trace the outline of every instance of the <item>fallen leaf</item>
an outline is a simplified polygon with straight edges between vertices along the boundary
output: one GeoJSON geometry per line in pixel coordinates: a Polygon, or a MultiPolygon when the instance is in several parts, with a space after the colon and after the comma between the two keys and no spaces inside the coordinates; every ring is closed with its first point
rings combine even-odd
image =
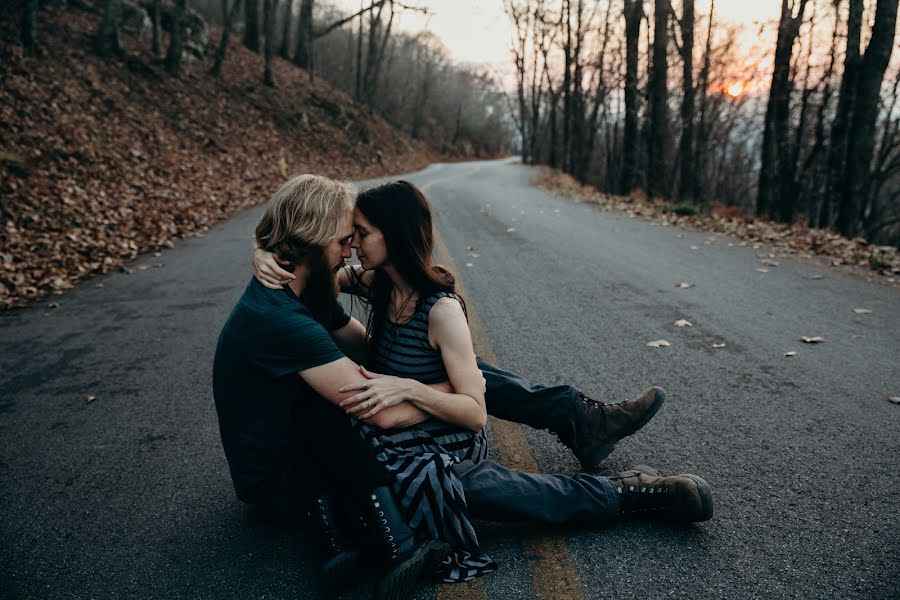
{"type": "Polygon", "coordinates": [[[92,395],[88,396],[86,398],[87,403],[90,403],[96,400],[97,397],[92,395]]]}
{"type": "Polygon", "coordinates": [[[787,351],[789,352],[785,352],[784,355],[786,357],[792,357],[796,355],[798,353],[795,351],[787,351]]]}
{"type": "Polygon", "coordinates": [[[684,282],[677,284],[676,288],[677,287],[683,289],[694,287],[694,283],[685,282],[684,282]]]}
{"type": "Polygon", "coordinates": [[[864,308],[854,308],[853,311],[857,314],[864,315],[868,314],[872,314],[872,310],[864,308]]]}
{"type": "Polygon", "coordinates": [[[657,341],[652,341],[645,344],[649,347],[657,348],[668,347],[672,344],[665,340],[655,340],[657,341]]]}
{"type": "Polygon", "coordinates": [[[692,327],[692,323],[684,319],[679,319],[681,320],[678,320],[673,324],[677,327],[692,327]]]}
{"type": "Polygon", "coordinates": [[[805,336],[801,336],[801,340],[807,343],[813,344],[814,343],[821,343],[825,342],[825,338],[818,336],[809,337],[805,336]]]}
{"type": "Polygon", "coordinates": [[[713,343],[712,346],[714,348],[722,348],[726,347],[726,344],[723,342],[715,342],[717,343],[713,343]]]}
{"type": "Polygon", "coordinates": [[[890,402],[894,404],[900,404],[900,397],[896,396],[888,396],[887,399],[890,402]]]}

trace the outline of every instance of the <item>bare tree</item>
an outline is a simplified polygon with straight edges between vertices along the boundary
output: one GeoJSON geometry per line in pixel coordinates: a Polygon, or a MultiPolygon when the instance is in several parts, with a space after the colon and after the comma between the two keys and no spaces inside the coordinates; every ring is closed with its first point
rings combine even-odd
{"type": "Polygon", "coordinates": [[[294,62],[297,66],[311,71],[312,67],[313,53],[313,22],[314,0],[300,0],[300,7],[297,24],[295,51],[294,54],[294,62]]]}
{"type": "Polygon", "coordinates": [[[669,179],[669,153],[670,141],[668,99],[668,59],[667,55],[668,37],[668,22],[670,7],[669,0],[654,0],[654,24],[653,59],[649,87],[650,118],[649,127],[648,192],[653,196],[666,196],[670,190],[669,179]]]}
{"type": "Polygon", "coordinates": [[[115,0],[105,0],[101,21],[94,40],[95,49],[100,56],[107,57],[114,53],[120,52],[122,48],[118,23],[119,3],[115,0]]]}
{"type": "Polygon", "coordinates": [[[694,101],[693,64],[694,40],[694,0],[683,0],[683,5],[681,23],[681,31],[682,41],[681,52],[683,68],[683,98],[681,108],[681,137],[679,149],[680,171],[678,199],[684,201],[692,198],[695,187],[694,183],[695,167],[693,147],[694,137],[694,114],[695,110],[694,101]]]}
{"type": "Polygon", "coordinates": [[[223,15],[226,15],[221,39],[215,55],[214,64],[210,72],[214,76],[219,76],[221,72],[221,68],[225,57],[233,24],[238,14],[241,4],[241,0],[233,0],[232,5],[229,11],[227,5],[228,0],[222,0],[222,9],[223,15]]]}
{"type": "Polygon", "coordinates": [[[170,40],[165,61],[165,67],[168,73],[174,76],[179,76],[181,67],[184,35],[184,28],[183,24],[186,5],[186,0],[174,0],[174,8],[172,18],[170,40]]]}
{"type": "Polygon", "coordinates": [[[625,118],[623,137],[623,166],[620,192],[624,194],[630,193],[637,183],[638,159],[640,140],[638,117],[640,98],[638,91],[638,71],[640,31],[644,16],[643,5],[643,0],[624,0],[625,35],[626,39],[626,64],[624,90],[625,118]]]}
{"type": "Polygon", "coordinates": [[[275,83],[272,70],[272,57],[274,46],[274,39],[276,0],[263,0],[263,5],[264,51],[264,69],[263,80],[264,84],[269,86],[274,87],[275,83]]]}
{"type": "Polygon", "coordinates": [[[152,25],[151,42],[152,51],[155,57],[160,57],[162,53],[161,30],[161,0],[153,0],[150,17],[152,25]]]}
{"type": "Polygon", "coordinates": [[[37,40],[37,22],[38,0],[25,0],[23,3],[23,12],[21,30],[21,42],[26,51],[34,53],[38,47],[37,40]]]}
{"type": "MultiPolygon", "coordinates": [[[[863,198],[867,197],[870,180],[870,164],[872,159],[875,140],[875,126],[878,114],[877,110],[881,86],[894,44],[898,6],[898,0],[877,0],[876,12],[871,34],[865,53],[861,58],[856,82],[848,144],[847,161],[837,224],[838,231],[851,238],[859,233],[863,216],[861,211],[863,198]]],[[[850,0],[851,14],[856,4],[862,4],[862,0],[850,0]]]]}
{"type": "Polygon", "coordinates": [[[776,41],[774,66],[763,131],[762,153],[757,200],[757,214],[771,218],[779,217],[784,221],[792,221],[794,213],[794,198],[780,193],[784,188],[784,182],[788,161],[788,145],[791,91],[790,68],[794,45],[798,35],[808,0],[783,0],[776,41]]]}
{"type": "Polygon", "coordinates": [[[260,44],[259,7],[258,0],[244,0],[245,12],[244,45],[249,49],[255,52],[260,52],[260,44]]]}
{"type": "Polygon", "coordinates": [[[284,0],[284,9],[282,17],[282,31],[281,42],[279,50],[279,56],[286,60],[290,59],[290,38],[293,0],[284,0]]]}

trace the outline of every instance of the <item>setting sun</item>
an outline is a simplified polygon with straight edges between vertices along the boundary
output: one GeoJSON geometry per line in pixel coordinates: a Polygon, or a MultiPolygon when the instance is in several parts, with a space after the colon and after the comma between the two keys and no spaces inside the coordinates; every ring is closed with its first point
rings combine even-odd
{"type": "Polygon", "coordinates": [[[737,82],[725,88],[725,93],[733,98],[740,96],[745,90],[745,84],[741,82],[737,82]]]}

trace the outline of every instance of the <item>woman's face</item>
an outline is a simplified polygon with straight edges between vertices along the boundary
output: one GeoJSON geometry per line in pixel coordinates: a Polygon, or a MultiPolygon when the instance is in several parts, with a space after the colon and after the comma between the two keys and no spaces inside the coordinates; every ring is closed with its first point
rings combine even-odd
{"type": "Polygon", "coordinates": [[[381,267],[387,264],[388,255],[386,244],[381,231],[373,225],[357,208],[353,217],[354,233],[350,246],[356,250],[357,257],[365,271],[381,267]]]}

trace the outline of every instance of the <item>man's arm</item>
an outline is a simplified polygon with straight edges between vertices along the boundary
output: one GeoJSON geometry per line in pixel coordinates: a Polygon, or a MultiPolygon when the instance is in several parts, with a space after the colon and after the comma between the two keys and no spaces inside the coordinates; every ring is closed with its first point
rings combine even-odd
{"type": "Polygon", "coordinates": [[[351,318],[346,325],[336,330],[329,332],[340,350],[349,358],[359,364],[366,364],[369,350],[369,342],[365,327],[355,318],[351,318]]]}
{"type": "MultiPolygon", "coordinates": [[[[343,386],[363,383],[367,380],[362,374],[358,366],[348,358],[342,358],[332,362],[301,371],[299,375],[313,390],[333,404],[337,405],[345,399],[353,395],[354,391],[346,392],[337,392],[343,386]]],[[[369,418],[361,420],[382,429],[408,427],[423,422],[429,418],[428,414],[414,406],[409,402],[403,402],[383,410],[369,418]]]]}

